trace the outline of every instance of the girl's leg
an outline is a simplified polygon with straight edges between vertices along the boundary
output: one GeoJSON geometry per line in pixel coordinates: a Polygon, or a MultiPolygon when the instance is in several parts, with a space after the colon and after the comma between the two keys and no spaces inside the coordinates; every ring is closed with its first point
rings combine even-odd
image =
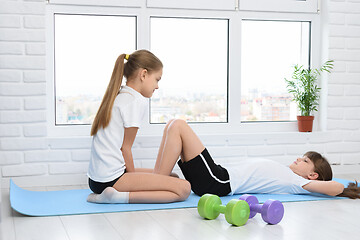
{"type": "Polygon", "coordinates": [[[164,129],[162,139],[158,152],[156,163],[155,162],[154,172],[156,172],[155,170],[158,169],[159,169],[161,160],[162,158],[163,153],[164,149],[165,141],[166,143],[167,134],[169,127],[175,120],[176,119],[171,119],[166,125],[164,129]]]}
{"type": "Polygon", "coordinates": [[[204,146],[198,137],[186,122],[182,120],[177,119],[170,122],[165,128],[164,133],[163,139],[160,147],[158,156],[156,164],[154,170],[155,173],[166,175],[170,175],[170,174],[180,155],[182,161],[188,161],[199,155],[205,148],[204,146]]]}
{"type": "MultiPolygon", "coordinates": [[[[172,120],[167,125],[165,129],[157,160],[154,171],[156,174],[149,173],[149,169],[139,169],[138,172],[125,173],[115,184],[113,188],[120,192],[129,192],[129,203],[162,203],[179,201],[183,201],[189,196],[191,189],[190,183],[185,180],[169,176],[180,155],[182,161],[188,161],[199,155],[205,148],[197,136],[184,120],[172,120]]],[[[111,191],[107,192],[116,194],[118,192],[111,191]]]]}
{"type": "MultiPolygon", "coordinates": [[[[146,168],[135,168],[135,172],[151,173],[154,173],[154,169],[146,168]]],[[[179,177],[176,173],[172,172],[170,175],[170,176],[179,178],[179,177]]]]}
{"type": "Polygon", "coordinates": [[[181,179],[157,174],[147,173],[134,172],[132,173],[126,173],[117,181],[113,187],[120,192],[129,192],[129,203],[163,203],[181,201],[185,200],[189,196],[191,189],[190,183],[188,181],[181,179]]]}

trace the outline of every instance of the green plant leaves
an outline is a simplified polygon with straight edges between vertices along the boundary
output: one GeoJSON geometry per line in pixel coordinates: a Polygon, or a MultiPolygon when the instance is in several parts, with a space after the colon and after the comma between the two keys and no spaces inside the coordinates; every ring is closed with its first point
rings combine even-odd
{"type": "Polygon", "coordinates": [[[320,69],[304,69],[303,66],[295,65],[291,80],[285,79],[287,86],[288,92],[293,95],[293,99],[297,104],[302,116],[310,116],[311,113],[318,110],[317,107],[319,103],[320,92],[321,88],[317,86],[317,80],[321,73],[325,71],[330,73],[330,69],[333,69],[333,60],[329,60],[322,65],[320,69]]]}

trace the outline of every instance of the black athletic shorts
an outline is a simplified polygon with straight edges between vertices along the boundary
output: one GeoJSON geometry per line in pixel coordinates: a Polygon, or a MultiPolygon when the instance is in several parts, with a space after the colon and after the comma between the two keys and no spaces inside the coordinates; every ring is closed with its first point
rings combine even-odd
{"type": "MultiPolygon", "coordinates": [[[[97,194],[101,194],[105,188],[109,187],[113,187],[113,186],[123,174],[122,175],[115,179],[111,181],[107,182],[98,182],[93,180],[89,178],[88,184],[90,189],[95,193],[97,194]]],[[[125,169],[124,174],[126,171],[125,169]]]]}
{"type": "Polygon", "coordinates": [[[215,164],[212,158],[208,152],[206,148],[202,153],[191,160],[187,162],[178,161],[178,164],[186,180],[190,181],[192,191],[196,194],[200,196],[206,193],[214,194],[219,196],[223,196],[228,195],[231,191],[229,175],[226,169],[219,165],[215,164]]]}

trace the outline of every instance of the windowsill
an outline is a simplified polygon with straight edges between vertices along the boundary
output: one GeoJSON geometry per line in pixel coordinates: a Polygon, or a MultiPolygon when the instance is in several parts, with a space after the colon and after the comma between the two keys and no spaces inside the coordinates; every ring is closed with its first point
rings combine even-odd
{"type": "MultiPolygon", "coordinates": [[[[304,132],[298,132],[296,120],[291,122],[248,122],[240,124],[220,123],[191,123],[189,124],[195,132],[199,135],[225,135],[248,134],[272,134],[270,133],[279,134],[283,133],[286,134],[292,133],[307,134],[311,134],[304,132]]],[[[91,125],[62,125],[56,126],[48,127],[48,137],[67,137],[72,136],[85,137],[90,135],[91,125]]],[[[140,129],[138,135],[141,136],[157,136],[162,135],[165,124],[147,124],[140,129]]],[[[314,122],[314,128],[312,133],[317,132],[324,132],[318,129],[314,122]]]]}

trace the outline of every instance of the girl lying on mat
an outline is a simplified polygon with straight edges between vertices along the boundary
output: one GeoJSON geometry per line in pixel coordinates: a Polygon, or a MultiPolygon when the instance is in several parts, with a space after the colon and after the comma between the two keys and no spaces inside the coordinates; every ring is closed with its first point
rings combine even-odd
{"type": "Polygon", "coordinates": [[[350,183],[348,187],[344,189],[344,185],[332,180],[332,170],[330,165],[326,159],[320,154],[316,152],[308,152],[288,166],[266,159],[251,159],[251,161],[246,161],[225,168],[219,165],[215,164],[209,153],[197,136],[186,122],[182,120],[172,120],[167,125],[163,134],[167,140],[163,146],[164,150],[162,160],[158,162],[155,167],[155,171],[168,176],[176,162],[177,162],[185,178],[191,183],[191,187],[194,193],[201,196],[205,193],[211,193],[221,196],[244,193],[273,193],[304,194],[314,192],[334,196],[342,196],[352,198],[360,198],[360,187],[355,183],[350,183]],[[176,156],[180,155],[180,161],[176,156]]]}
{"type": "MultiPolygon", "coordinates": [[[[205,193],[210,193],[222,196],[243,193],[272,193],[305,194],[313,192],[334,196],[342,196],[352,198],[360,198],[360,188],[355,183],[350,183],[348,187],[344,189],[344,185],[332,180],[332,172],[331,167],[327,160],[320,154],[316,152],[308,152],[292,163],[289,167],[273,161],[264,159],[253,159],[225,168],[214,163],[209,153],[197,136],[185,121],[181,120],[171,120],[165,127],[162,141],[157,161],[155,165],[154,172],[158,174],[169,176],[176,162],[177,162],[185,178],[191,183],[191,187],[194,193],[200,196],[205,193]]],[[[114,200],[118,193],[114,192],[114,200]]]]}
{"type": "Polygon", "coordinates": [[[134,167],[131,149],[137,133],[148,106],[147,98],[151,97],[153,93],[158,87],[158,83],[161,79],[163,66],[161,61],[153,54],[146,50],[138,50],[130,55],[122,54],[117,58],[109,84],[93,123],[91,131],[92,139],[91,155],[88,173],[90,189],[95,193],[89,195],[88,201],[92,202],[107,203],[113,202],[122,203],[155,203],[182,201],[188,197],[191,191],[189,182],[183,179],[172,177],[168,174],[154,174],[152,169],[138,169],[134,167]],[[124,75],[126,79],[126,85],[121,87],[124,75]]]}

